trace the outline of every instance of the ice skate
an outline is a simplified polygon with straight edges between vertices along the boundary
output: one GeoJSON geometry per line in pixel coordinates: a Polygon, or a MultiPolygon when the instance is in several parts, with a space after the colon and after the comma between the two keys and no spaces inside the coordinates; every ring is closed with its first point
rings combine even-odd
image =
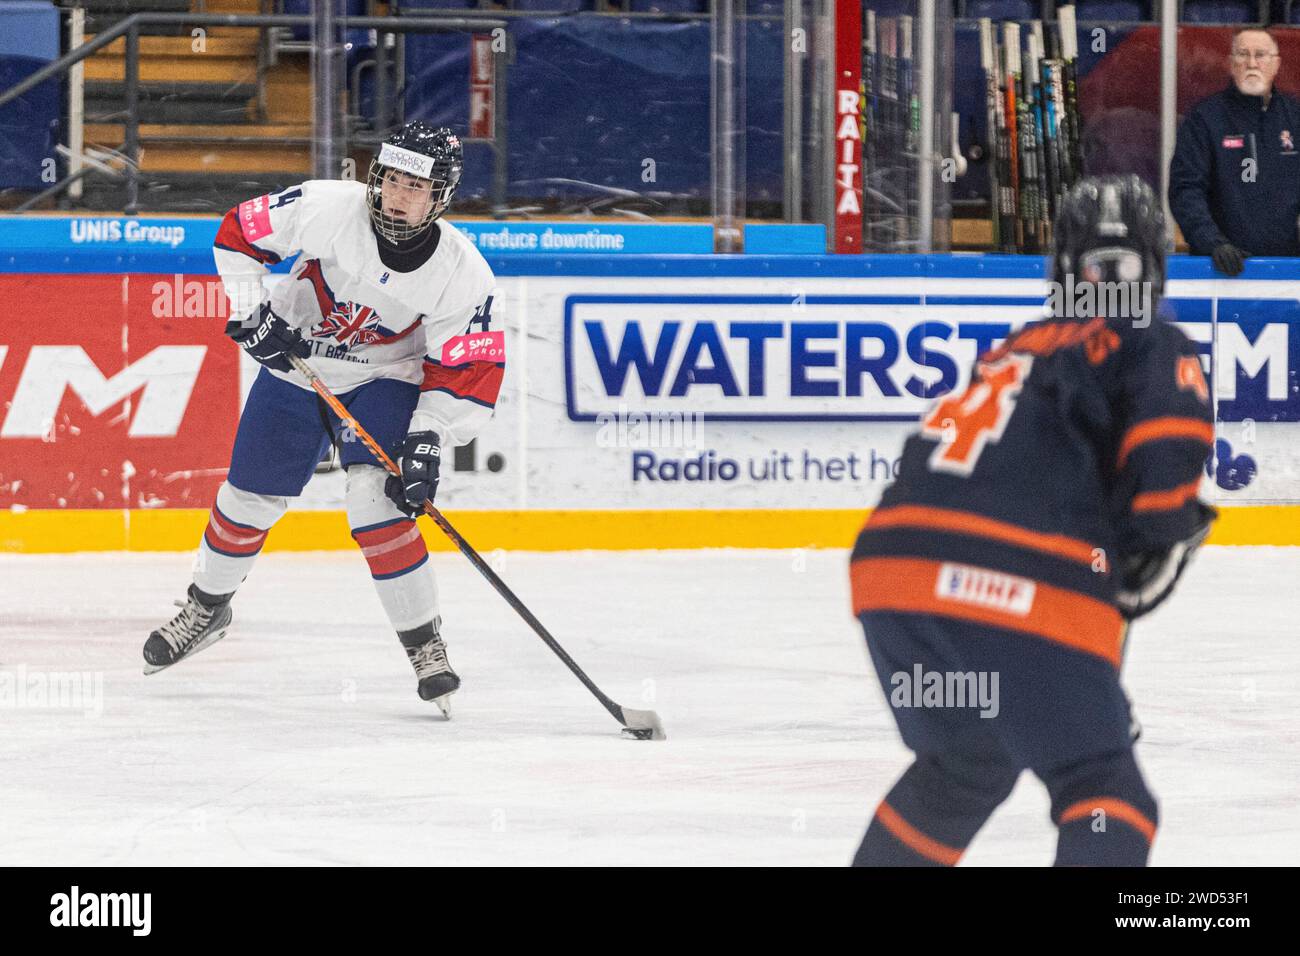
{"type": "Polygon", "coordinates": [[[144,675],[152,674],[202,650],[226,635],[233,617],[229,600],[210,606],[198,600],[195,587],[191,585],[185,601],[175,601],[182,610],[170,621],[151,633],[143,648],[145,662],[144,675]]]}
{"type": "Polygon", "coordinates": [[[398,634],[418,679],[418,693],[422,700],[432,700],[439,708],[445,717],[450,718],[450,696],[460,687],[460,680],[448,662],[445,642],[440,638],[436,621],[427,626],[398,634]]]}

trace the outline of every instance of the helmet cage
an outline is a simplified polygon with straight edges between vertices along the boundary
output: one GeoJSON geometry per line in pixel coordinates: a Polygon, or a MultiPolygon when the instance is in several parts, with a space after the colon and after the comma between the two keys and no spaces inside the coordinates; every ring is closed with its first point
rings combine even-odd
{"type": "Polygon", "coordinates": [[[377,155],[370,163],[367,182],[367,195],[372,226],[379,235],[391,242],[396,243],[414,238],[429,228],[433,221],[442,216],[449,207],[461,177],[461,169],[455,166],[435,168],[432,177],[418,177],[431,183],[429,206],[422,218],[414,223],[391,216],[384,210],[382,198],[382,184],[393,172],[402,172],[411,175],[419,175],[380,162],[377,155]]]}

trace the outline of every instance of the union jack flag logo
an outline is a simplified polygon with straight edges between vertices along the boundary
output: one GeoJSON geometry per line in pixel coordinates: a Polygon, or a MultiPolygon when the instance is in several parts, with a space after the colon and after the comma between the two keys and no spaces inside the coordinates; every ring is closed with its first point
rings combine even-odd
{"type": "Polygon", "coordinates": [[[360,345],[373,344],[386,338],[385,334],[378,329],[380,318],[377,312],[369,306],[357,307],[354,303],[348,302],[345,309],[337,307],[313,328],[311,334],[315,338],[332,337],[341,345],[350,348],[360,345]]]}

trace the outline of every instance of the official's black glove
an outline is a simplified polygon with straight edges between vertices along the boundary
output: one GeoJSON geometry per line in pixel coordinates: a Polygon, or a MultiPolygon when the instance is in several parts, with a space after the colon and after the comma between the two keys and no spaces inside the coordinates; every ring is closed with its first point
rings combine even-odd
{"type": "Polygon", "coordinates": [[[1117,602],[1121,615],[1128,620],[1133,620],[1152,611],[1170,595],[1184,570],[1209,533],[1212,522],[1217,516],[1217,510],[1197,500],[1199,516],[1196,528],[1188,537],[1164,549],[1121,555],[1118,564],[1120,583],[1117,602]]]}
{"type": "Polygon", "coordinates": [[[1214,247],[1211,256],[1215,268],[1220,272],[1228,276],[1237,276],[1243,271],[1246,260],[1251,254],[1228,242],[1224,242],[1214,247]]]}
{"type": "Polygon", "coordinates": [[[389,475],[385,487],[386,493],[399,509],[411,518],[423,513],[424,501],[434,499],[439,481],[440,457],[439,435],[432,431],[419,431],[408,434],[404,443],[400,463],[402,478],[389,475]]]}
{"type": "Polygon", "coordinates": [[[287,356],[293,353],[304,359],[310,354],[310,345],[303,339],[300,331],[289,326],[286,321],[274,313],[268,303],[263,305],[258,323],[254,327],[237,321],[229,321],[224,332],[242,347],[247,354],[264,366],[288,373],[292,368],[287,356]]]}

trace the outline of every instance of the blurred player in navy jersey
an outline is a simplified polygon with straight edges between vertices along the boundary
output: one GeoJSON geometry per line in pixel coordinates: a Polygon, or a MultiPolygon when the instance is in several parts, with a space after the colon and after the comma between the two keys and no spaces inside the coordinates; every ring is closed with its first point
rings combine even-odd
{"type": "Polygon", "coordinates": [[[449,697],[461,683],[449,664],[426,547],[413,518],[436,492],[442,448],[468,443],[492,414],[504,373],[504,335],[492,311],[494,275],[471,241],[443,219],[464,169],[462,144],[452,131],[415,121],[384,141],[365,183],[317,180],[241,203],[226,215],[214,243],[214,256],[232,307],[226,333],[263,367],[248,396],[238,429],[227,480],[220,488],[202,541],[192,585],[178,615],[150,635],[143,649],[148,674],[209,646],[228,632],[233,594],[250,571],[267,535],[334,442],[346,473],[346,507],[352,534],[368,564],[381,602],[417,675],[419,695],[447,710],[449,697]],[[289,362],[290,354],[306,358],[359,422],[401,466],[403,478],[390,477],[366,446],[347,431],[289,362]],[[268,294],[261,281],[269,266],[298,255],[290,274],[268,294]]]}
{"type": "Polygon", "coordinates": [[[1058,835],[1056,865],[1145,865],[1158,824],[1157,807],[1135,760],[1130,708],[1119,677],[1128,623],[1150,611],[1169,595],[1216,515],[1196,494],[1213,434],[1209,391],[1194,344],[1175,326],[1155,316],[1165,280],[1165,230],[1158,200],[1138,177],[1084,179],[1065,198],[1054,230],[1052,317],[1027,326],[978,359],[968,390],[939,399],[905,446],[898,478],[884,494],[857,541],[850,564],[853,601],[880,681],[913,762],[879,804],[854,860],[855,865],[953,865],[1026,768],[1047,787],[1058,835]],[[962,691],[982,680],[999,699],[977,703],[962,691]],[[919,678],[927,693],[899,691],[919,678]],[[1080,313],[1072,304],[1112,303],[1080,313]]]}

